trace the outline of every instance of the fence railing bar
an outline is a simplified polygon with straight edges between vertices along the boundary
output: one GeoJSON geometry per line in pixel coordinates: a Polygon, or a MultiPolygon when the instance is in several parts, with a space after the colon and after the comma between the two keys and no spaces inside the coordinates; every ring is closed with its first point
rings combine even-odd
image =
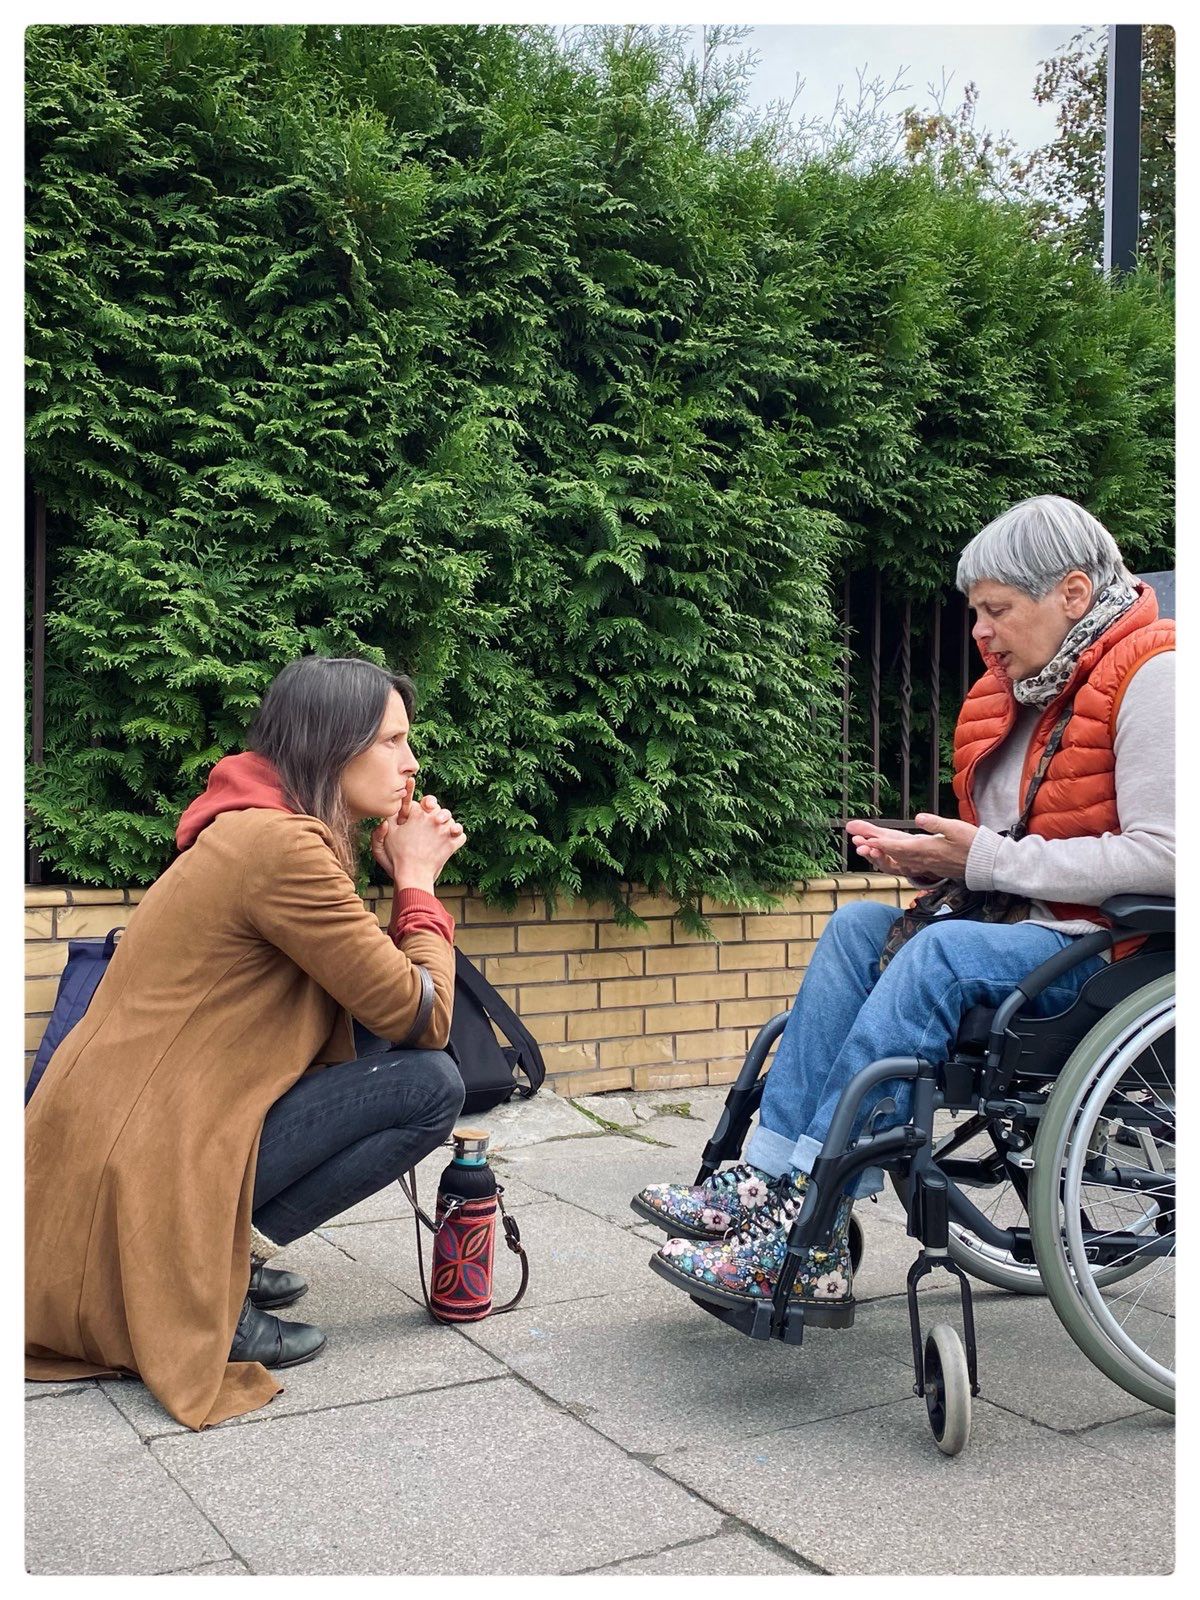
{"type": "Polygon", "coordinates": [[[877,568],[874,582],[871,644],[870,714],[872,745],[872,810],[878,813],[880,800],[881,704],[881,641],[882,619],[882,574],[877,568]]]}
{"type": "MultiPolygon", "coordinates": [[[[44,761],[45,713],[45,620],[46,598],[46,511],[44,495],[34,494],[33,611],[31,622],[31,762],[40,766],[44,761]]],[[[26,866],[27,882],[40,885],[42,879],[42,863],[40,853],[31,843],[28,848],[26,866]]]]}
{"type": "Polygon", "coordinates": [[[930,761],[929,808],[934,815],[940,814],[940,730],[941,672],[941,606],[935,597],[932,606],[930,656],[930,761]]]}
{"type": "Polygon", "coordinates": [[[908,817],[910,810],[911,786],[912,637],[912,616],[911,599],[906,598],[903,609],[900,672],[900,744],[901,766],[900,805],[901,815],[908,817]]]}
{"type": "MultiPolygon", "coordinates": [[[[849,743],[852,660],[850,610],[850,578],[848,573],[844,579],[842,601],[843,687],[842,711],[841,814],[843,820],[848,819],[850,750],[849,743]]],[[[848,865],[850,849],[848,836],[843,827],[838,842],[838,852],[844,866],[848,865]]]]}

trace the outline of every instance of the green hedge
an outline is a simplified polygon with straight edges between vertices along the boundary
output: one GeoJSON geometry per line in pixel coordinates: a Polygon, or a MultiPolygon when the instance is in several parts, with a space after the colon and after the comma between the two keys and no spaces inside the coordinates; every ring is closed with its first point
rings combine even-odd
{"type": "Polygon", "coordinates": [[[29,463],[51,532],[46,759],[28,785],[32,836],[57,874],[80,882],[147,882],[169,861],[174,820],[216,757],[236,747],[265,683],[298,652],[361,653],[413,672],[422,690],[417,743],[431,787],[453,804],[472,838],[452,868],[493,897],[528,889],[615,898],[628,880],[668,893],[694,913],[703,893],[746,896],[826,867],[841,794],[840,665],[830,595],[843,568],[883,567],[891,592],[933,593],[980,522],[1021,494],[1053,489],[1085,500],[1139,560],[1163,561],[1171,524],[1171,308],[1148,281],[1113,290],[1026,234],[1023,216],[915,169],[783,166],[763,143],[707,149],[670,93],[656,48],[635,41],[568,62],[543,33],[495,27],[53,27],[29,30],[29,463]]]}

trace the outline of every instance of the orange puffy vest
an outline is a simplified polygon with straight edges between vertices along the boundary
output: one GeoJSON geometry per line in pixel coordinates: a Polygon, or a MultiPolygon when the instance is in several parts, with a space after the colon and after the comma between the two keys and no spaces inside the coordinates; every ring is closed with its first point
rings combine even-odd
{"type": "MultiPolygon", "coordinates": [[[[1152,656],[1175,649],[1175,623],[1158,618],[1157,600],[1151,587],[1138,583],[1139,596],[1133,605],[1081,654],[1075,672],[1058,697],[1042,711],[1025,756],[1019,802],[1024,805],[1028,785],[1065,701],[1074,695],[1074,709],[1034,799],[1027,831],[1046,838],[1094,837],[1122,831],[1116,801],[1114,737],[1117,715],[1126,687],[1137,667],[1152,656]]],[[[990,669],[970,689],[955,726],[953,786],[962,820],[975,824],[978,820],[971,793],[978,764],[1000,744],[1015,724],[1019,707],[1006,673],[990,669]]],[[[1084,919],[1105,927],[1109,923],[1094,906],[1052,902],[1050,909],[1056,919],[1084,919]]]]}

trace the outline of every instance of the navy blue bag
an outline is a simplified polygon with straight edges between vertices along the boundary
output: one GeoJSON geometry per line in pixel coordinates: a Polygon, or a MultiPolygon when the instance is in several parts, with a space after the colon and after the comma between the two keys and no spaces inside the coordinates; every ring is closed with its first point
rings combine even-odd
{"type": "Polygon", "coordinates": [[[67,964],[60,981],[53,1010],[25,1088],[25,1102],[27,1106],[56,1048],[85,1013],[106,970],[122,930],[116,927],[103,939],[78,939],[69,941],[67,964]]]}

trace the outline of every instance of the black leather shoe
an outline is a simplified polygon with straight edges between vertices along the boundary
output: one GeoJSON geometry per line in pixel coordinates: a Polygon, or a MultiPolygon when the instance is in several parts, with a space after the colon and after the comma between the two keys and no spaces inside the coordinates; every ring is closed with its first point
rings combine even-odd
{"type": "Polygon", "coordinates": [[[270,1310],[284,1307],[295,1302],[307,1292],[308,1285],[300,1275],[286,1270],[275,1270],[259,1263],[253,1264],[248,1287],[248,1296],[258,1310],[270,1310]]]}
{"type": "Polygon", "coordinates": [[[228,1358],[231,1362],[256,1361],[269,1368],[289,1367],[311,1360],[325,1347],[326,1337],[321,1329],[312,1325],[284,1321],[258,1310],[247,1295],[243,1305],[228,1358]]]}

